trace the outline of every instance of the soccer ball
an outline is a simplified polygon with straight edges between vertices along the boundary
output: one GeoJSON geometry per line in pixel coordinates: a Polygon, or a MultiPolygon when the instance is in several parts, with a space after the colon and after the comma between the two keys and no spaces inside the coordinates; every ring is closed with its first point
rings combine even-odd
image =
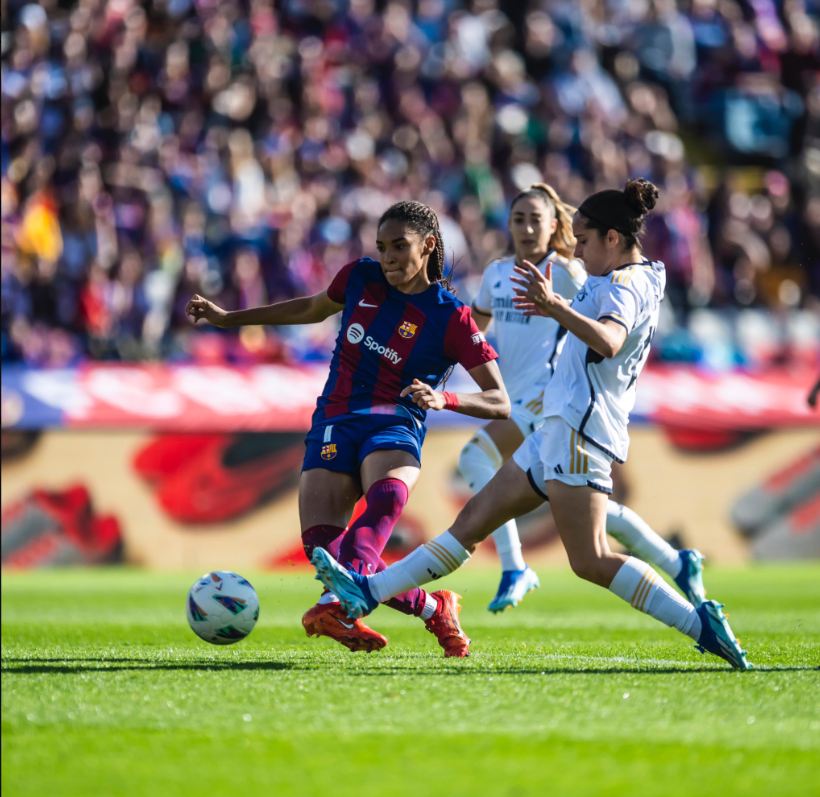
{"type": "Polygon", "coordinates": [[[259,615],[259,602],[257,594],[251,584],[238,574],[227,571],[216,571],[205,574],[194,583],[188,594],[186,612],[189,624],[195,633],[202,639],[213,644],[222,645],[232,644],[246,637],[253,630],[259,615]]]}

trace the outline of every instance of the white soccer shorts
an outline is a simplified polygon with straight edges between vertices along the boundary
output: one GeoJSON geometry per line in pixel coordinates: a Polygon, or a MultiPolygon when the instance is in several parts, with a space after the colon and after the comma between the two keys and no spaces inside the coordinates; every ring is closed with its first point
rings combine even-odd
{"type": "Polygon", "coordinates": [[[529,435],[513,455],[515,463],[526,472],[535,491],[546,498],[544,483],[554,479],[573,486],[587,486],[608,494],[612,493],[611,465],[613,460],[593,444],[586,440],[561,417],[551,415],[533,434],[529,435]]]}

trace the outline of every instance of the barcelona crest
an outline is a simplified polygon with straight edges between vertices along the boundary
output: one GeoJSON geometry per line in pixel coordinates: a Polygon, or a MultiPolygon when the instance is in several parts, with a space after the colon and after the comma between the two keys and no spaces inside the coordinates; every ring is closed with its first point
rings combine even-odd
{"type": "Polygon", "coordinates": [[[337,451],[337,447],[335,443],[331,443],[322,447],[321,453],[321,457],[325,460],[331,460],[336,457],[337,451]]]}
{"type": "Polygon", "coordinates": [[[412,338],[415,334],[417,330],[417,325],[406,321],[401,324],[398,330],[399,334],[404,338],[412,338]]]}

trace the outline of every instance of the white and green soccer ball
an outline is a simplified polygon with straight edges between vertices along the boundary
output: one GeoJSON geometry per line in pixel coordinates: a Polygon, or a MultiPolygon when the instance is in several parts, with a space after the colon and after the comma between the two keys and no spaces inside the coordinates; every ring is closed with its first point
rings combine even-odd
{"type": "Polygon", "coordinates": [[[195,633],[202,639],[212,644],[223,645],[231,644],[245,638],[253,629],[259,617],[259,602],[257,594],[251,584],[240,575],[227,571],[216,571],[205,574],[194,583],[188,594],[186,611],[188,622],[195,633]]]}

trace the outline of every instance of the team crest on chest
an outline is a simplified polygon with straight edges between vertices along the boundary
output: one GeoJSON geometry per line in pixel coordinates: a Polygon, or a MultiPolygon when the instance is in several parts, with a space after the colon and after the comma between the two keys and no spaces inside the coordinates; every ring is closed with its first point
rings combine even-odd
{"type": "Polygon", "coordinates": [[[323,445],[321,451],[321,457],[325,460],[332,460],[337,454],[337,445],[334,443],[330,443],[332,444],[323,445]]]}
{"type": "Polygon", "coordinates": [[[417,329],[417,325],[413,324],[408,321],[404,321],[401,325],[398,330],[399,334],[404,338],[412,338],[416,333],[417,329]]]}

